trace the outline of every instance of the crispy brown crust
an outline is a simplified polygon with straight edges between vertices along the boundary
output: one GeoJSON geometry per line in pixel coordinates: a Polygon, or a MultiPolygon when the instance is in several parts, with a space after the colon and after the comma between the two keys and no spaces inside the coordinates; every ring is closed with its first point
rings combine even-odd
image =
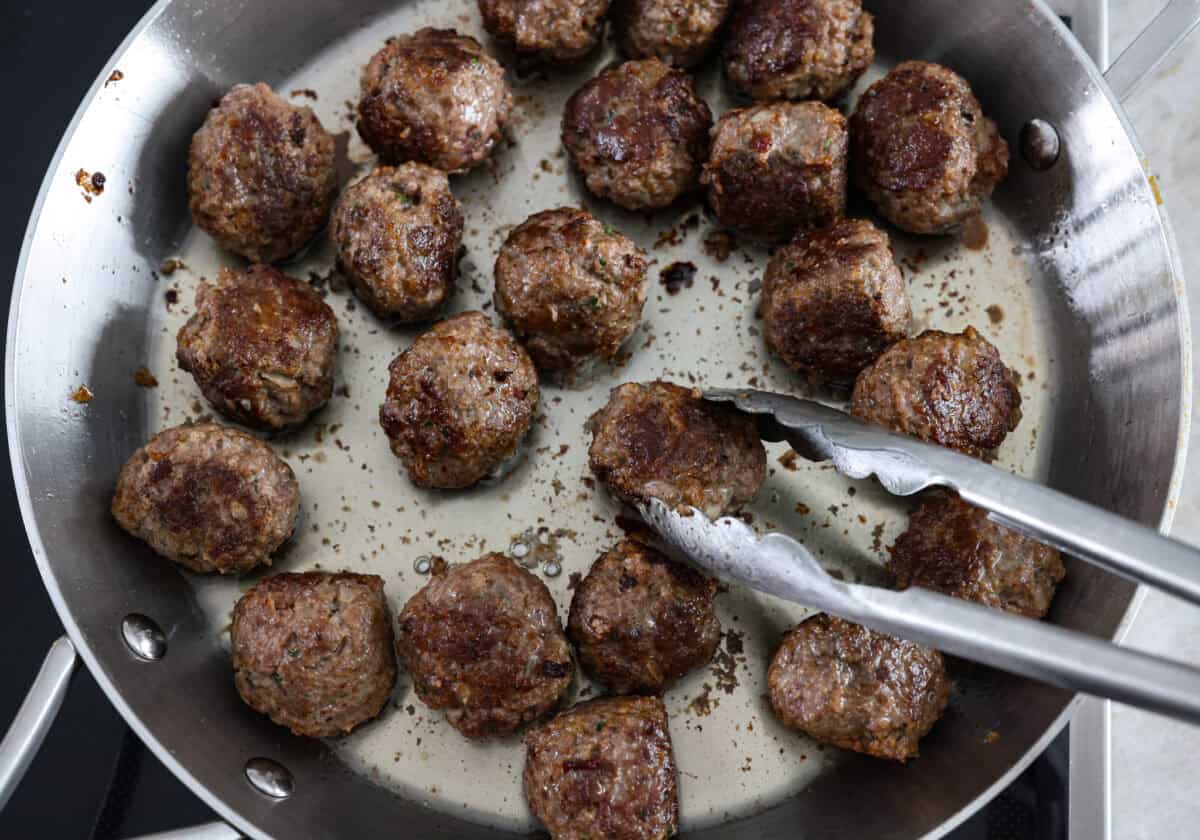
{"type": "Polygon", "coordinates": [[[265,443],[242,431],[209,423],[171,427],[154,436],[130,457],[119,473],[111,505],[112,515],[125,530],[148,543],[156,552],[193,571],[239,574],[271,562],[271,555],[291,536],[299,509],[299,488],[292,469],[265,443]]]}
{"type": "Polygon", "coordinates": [[[560,625],[554,600],[543,582],[502,554],[492,553],[466,564],[435,567],[433,579],[407,602],[400,615],[397,648],[402,663],[412,678],[419,698],[432,709],[445,709],[447,721],[469,739],[506,735],[554,708],[570,684],[575,670],[570,648],[560,625]]]}
{"type": "Polygon", "coordinates": [[[329,737],[347,732],[378,715],[391,695],[397,672],[391,618],[384,595],[384,580],[378,576],[349,573],[308,572],[280,574],[265,578],[240,598],[234,608],[230,630],[235,685],[245,703],[300,736],[329,737]]]}
{"type": "Polygon", "coordinates": [[[646,294],[646,257],[633,241],[599,221],[584,209],[560,208],[534,214],[511,232],[501,248],[495,264],[495,305],[498,313],[506,320],[542,371],[571,372],[592,359],[611,359],[639,325],[646,294]]]}
{"type": "Polygon", "coordinates": [[[387,163],[422,162],[451,173],[466,171],[485,161],[502,138],[512,107],[512,97],[503,68],[475,39],[448,29],[423,28],[417,32],[392,38],[373,56],[364,71],[358,108],[358,129],[363,140],[387,163]]]}
{"type": "Polygon", "coordinates": [[[655,496],[670,506],[694,506],[712,518],[737,509],[752,498],[766,478],[765,450],[752,420],[724,405],[703,401],[700,393],[668,382],[656,381],[648,383],[627,383],[612,390],[609,402],[588,421],[593,438],[589,451],[590,468],[615,496],[633,505],[655,496]]]}
{"type": "Polygon", "coordinates": [[[336,316],[314,288],[268,265],[253,265],[242,271],[222,267],[214,283],[200,282],[196,295],[196,311],[178,333],[177,361],[182,369],[192,373],[205,398],[226,417],[256,428],[277,429],[300,422],[326,403],[332,394],[338,332],[336,316]]]}
{"type": "Polygon", "coordinates": [[[716,582],[646,546],[625,539],[599,557],[575,591],[570,608],[567,633],[578,649],[581,667],[615,693],[657,693],[674,680],[710,661],[720,641],[721,627],[713,606],[716,582]]]}
{"type": "Polygon", "coordinates": [[[191,212],[196,225],[210,234],[218,244],[255,262],[274,262],[298,250],[320,230],[328,216],[336,191],[335,142],[309,108],[290,105],[263,83],[234,86],[208,114],[204,123],[192,138],[188,160],[187,185],[191,212]]]}
{"type": "Polygon", "coordinates": [[[554,62],[570,62],[581,58],[591,52],[599,41],[603,26],[603,19],[609,8],[609,0],[477,0],[484,27],[491,35],[519,52],[554,62]]]}
{"type": "Polygon", "coordinates": [[[697,94],[691,76],[654,58],[627,62],[606,70],[584,84],[567,102],[562,119],[562,141],[592,192],[631,210],[662,208],[698,188],[700,171],[708,153],[708,136],[713,122],[709,108],[697,94]]]}
{"type": "Polygon", "coordinates": [[[706,56],[716,41],[717,34],[733,5],[733,0],[616,0],[613,5],[613,17],[622,50],[631,58],[655,58],[677,67],[687,68],[696,64],[706,56]]]}
{"type": "Polygon", "coordinates": [[[1018,376],[1003,363],[996,348],[970,326],[959,335],[929,329],[915,338],[902,340],[889,347],[877,360],[858,375],[852,394],[850,412],[862,420],[980,457],[1000,446],[1009,431],[1014,430],[1022,415],[1018,376]]]}
{"type": "Polygon", "coordinates": [[[941,653],[823,614],[805,620],[787,634],[773,658],[768,673],[769,698],[773,711],[785,725],[799,730],[820,741],[878,757],[904,761],[918,755],[918,743],[941,716],[947,704],[951,688],[941,653]]]}
{"type": "Polygon", "coordinates": [[[338,264],[359,297],[378,315],[408,322],[426,320],[435,314],[453,290],[457,269],[457,254],[462,240],[463,216],[444,172],[414,161],[395,167],[380,167],[344,191],[334,211],[329,233],[338,250],[338,264]]]}
{"type": "Polygon", "coordinates": [[[576,706],[529,732],[526,738],[526,762],[523,777],[526,798],[534,815],[543,823],[554,840],[593,840],[597,838],[619,838],[623,840],[662,840],[676,833],[679,816],[676,771],[665,707],[658,697],[601,698],[576,706]]]}
{"type": "Polygon", "coordinates": [[[766,346],[787,364],[817,383],[849,384],[891,344],[906,337],[912,315],[904,279],[894,260],[888,236],[866,220],[842,219],[815,232],[803,232],[773,255],[764,274],[760,312],[766,346]]]}
{"type": "Polygon", "coordinates": [[[530,428],[539,398],[537,373],[530,358],[508,332],[496,328],[479,312],[466,312],[440,322],[421,335],[389,365],[390,378],[385,402],[380,406],[380,423],[388,438],[393,452],[402,462],[412,481],[422,487],[459,488],[468,486],[488,476],[515,453],[530,428]]]}
{"type": "Polygon", "coordinates": [[[1033,618],[1042,618],[1049,608],[1057,586],[1066,573],[1058,551],[988,520],[986,511],[972,506],[953,493],[937,493],[928,497],[912,514],[908,529],[898,537],[891,551],[890,569],[900,589],[916,586],[937,590],[949,595],[1033,618]]]}

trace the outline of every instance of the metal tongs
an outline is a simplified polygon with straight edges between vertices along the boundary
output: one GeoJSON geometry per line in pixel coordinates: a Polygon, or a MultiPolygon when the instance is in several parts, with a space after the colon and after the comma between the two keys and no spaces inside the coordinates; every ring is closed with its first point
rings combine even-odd
{"type": "MultiPolygon", "coordinates": [[[[641,506],[641,514],[668,544],[715,577],[827,612],[883,632],[1066,689],[1111,699],[1200,724],[1200,670],[1152,655],[1133,651],[1082,633],[919,588],[897,591],[834,580],[800,542],[780,532],[759,535],[737,518],[710,520],[698,511],[680,512],[655,499],[641,506]]],[[[933,486],[951,487],[966,501],[987,510],[991,519],[1113,573],[1157,587],[1200,605],[1200,551],[1163,537],[1155,531],[952,450],[888,432],[816,402],[761,391],[715,389],[704,392],[707,400],[729,403],[755,418],[765,441],[786,441],[802,456],[814,461],[830,461],[841,474],[860,479],[873,475],[892,494],[909,495],[933,486]]]]}

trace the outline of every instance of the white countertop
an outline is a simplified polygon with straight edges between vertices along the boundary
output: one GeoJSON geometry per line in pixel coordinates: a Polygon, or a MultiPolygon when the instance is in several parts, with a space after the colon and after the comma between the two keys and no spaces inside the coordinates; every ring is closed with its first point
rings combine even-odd
{"type": "MultiPolygon", "coordinates": [[[[1113,837],[1154,839],[1200,836],[1200,729],[1114,704],[1112,720],[1113,837]]],[[[1188,290],[1193,337],[1200,336],[1200,93],[1194,83],[1200,76],[1200,28],[1124,104],[1160,186],[1181,253],[1188,290]]],[[[1155,591],[1149,591],[1125,644],[1200,665],[1200,609],[1155,591]]],[[[1189,471],[1185,478],[1172,532],[1176,538],[1200,545],[1200,426],[1191,424],[1189,471]]],[[[1110,55],[1118,56],[1163,3],[1143,0],[1110,0],[1110,55]]]]}

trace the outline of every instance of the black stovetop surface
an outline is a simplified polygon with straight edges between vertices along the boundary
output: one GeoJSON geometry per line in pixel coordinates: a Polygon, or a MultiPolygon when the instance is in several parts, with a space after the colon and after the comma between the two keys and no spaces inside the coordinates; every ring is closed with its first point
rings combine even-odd
{"type": "MultiPolygon", "coordinates": [[[[64,129],[95,76],[150,4],[145,0],[64,0],[36,3],[31,0],[0,0],[0,78],[5,79],[8,129],[0,133],[0,184],[5,188],[0,207],[0,296],[6,325],[12,281],[26,224],[43,177],[64,129]]],[[[20,787],[0,817],[0,836],[35,836],[55,838],[122,838],[210,821],[216,815],[168,772],[133,736],[85,668],[80,667],[56,722],[20,787]]],[[[0,731],[12,719],[51,642],[62,633],[61,624],[45,592],[26,540],[8,467],[7,438],[0,435],[0,538],[8,548],[4,584],[0,589],[0,658],[6,677],[0,681],[0,731]]],[[[954,836],[965,838],[1062,838],[1062,754],[1052,760],[1040,759],[1015,786],[954,836]]]]}

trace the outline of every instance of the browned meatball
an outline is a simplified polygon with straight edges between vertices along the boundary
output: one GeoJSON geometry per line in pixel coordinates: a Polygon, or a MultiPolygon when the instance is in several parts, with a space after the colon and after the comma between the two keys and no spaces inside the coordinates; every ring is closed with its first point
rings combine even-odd
{"type": "Polygon", "coordinates": [[[583,669],[615,693],[657,693],[674,680],[710,661],[720,641],[721,627],[713,607],[716,583],[689,567],[670,560],[653,549],[625,539],[600,557],[576,589],[570,609],[567,633],[577,648],[583,669]]]}
{"type": "Polygon", "coordinates": [[[548,830],[553,840],[660,840],[676,834],[679,813],[675,765],[665,706],[659,697],[600,698],[576,706],[527,733],[524,791],[531,810],[548,830]]]}
{"type": "Polygon", "coordinates": [[[553,62],[569,62],[583,57],[595,47],[600,38],[604,17],[608,10],[610,0],[478,0],[484,28],[497,39],[523,53],[553,62]]]}
{"type": "Polygon", "coordinates": [[[959,335],[929,329],[917,337],[896,342],[859,375],[855,381],[850,408],[851,413],[867,422],[980,457],[1001,445],[1008,432],[1014,430],[1022,415],[1018,376],[1003,363],[996,348],[970,326],[959,335]]]}
{"type": "Polygon", "coordinates": [[[413,33],[392,38],[374,55],[363,72],[358,110],[358,130],[364,141],[388,164],[415,160],[449,172],[465,172],[486,160],[501,139],[512,108],[512,97],[502,66],[485,52],[477,40],[452,30],[425,28],[413,33]]]}
{"type": "Polygon", "coordinates": [[[466,312],[436,324],[391,362],[386,400],[380,407],[380,422],[394,454],[401,460],[411,480],[421,487],[458,488],[469,486],[494,474],[515,457],[531,425],[539,398],[537,372],[527,354],[506,331],[493,327],[480,312],[466,312]]]}
{"type": "Polygon", "coordinates": [[[332,393],[338,334],[336,316],[313,287],[270,266],[254,265],[243,271],[222,268],[214,283],[200,282],[196,295],[196,311],[178,333],[177,360],[182,369],[192,373],[204,396],[216,409],[229,418],[257,428],[278,429],[302,421],[327,402],[332,393]]]}
{"type": "Polygon", "coordinates": [[[835,110],[816,102],[795,103],[779,102],[732,110],[721,116],[714,131],[711,154],[700,181],[708,186],[708,201],[720,223],[752,238],[776,241],[786,240],[799,228],[818,228],[841,216],[845,209],[847,132],[845,118],[835,110]]]}
{"type": "Polygon", "coordinates": [[[335,143],[310,108],[293,106],[272,92],[266,84],[236,85],[214,107],[192,139],[188,159],[187,184],[191,212],[196,225],[206,232],[221,246],[254,262],[273,262],[296,252],[323,227],[332,205],[337,184],[334,159],[335,143]]]}
{"type": "Polygon", "coordinates": [[[673,507],[693,506],[713,518],[739,508],[753,497],[766,477],[766,453],[752,420],[726,405],[703,401],[701,392],[662,381],[627,383],[612,390],[609,402],[588,421],[593,438],[589,451],[590,468],[615,496],[633,505],[654,497],[673,507]]]}
{"type": "Polygon", "coordinates": [[[982,203],[1007,174],[1008,148],[995,123],[984,115],[966,80],[946,67],[928,62],[909,61],[901,64],[867,90],[859,100],[851,120],[852,153],[855,183],[866,192],[884,217],[903,230],[920,234],[945,234],[979,212],[982,203]]]}
{"type": "Polygon", "coordinates": [[[592,192],[632,211],[665,207],[698,187],[700,171],[707,155],[712,116],[707,106],[697,94],[691,76],[656,59],[628,61],[591,78],[567,101],[562,122],[562,141],[592,192]]]}
{"type": "Polygon", "coordinates": [[[614,7],[614,23],[617,28],[622,49],[630,56],[636,58],[657,58],[671,65],[686,68],[695,65],[708,53],[733,4],[733,0],[616,0],[614,7]]]}
{"type": "Polygon", "coordinates": [[[242,431],[209,423],[171,427],[154,436],[128,459],[118,476],[110,511],[122,528],[149,544],[159,554],[195,572],[241,573],[271,562],[271,555],[292,535],[299,511],[299,488],[292,469],[265,443],[242,431]]]}
{"type": "Polygon", "coordinates": [[[773,255],[764,274],[760,311],[767,347],[787,364],[817,383],[849,384],[891,344],[906,337],[912,314],[903,276],[896,265],[888,236],[866,220],[843,219],[815,232],[803,232],[773,255]]]}
{"type": "Polygon", "coordinates": [[[736,87],[757,100],[792,99],[833,100],[844,94],[870,65],[874,57],[872,16],[862,10],[861,0],[743,0],[731,19],[724,50],[725,73],[736,87]]]}
{"type": "Polygon", "coordinates": [[[447,567],[443,562],[435,564],[432,580],[407,602],[400,615],[397,646],[402,664],[412,677],[418,697],[432,709],[445,709],[447,721],[469,739],[505,735],[556,707],[575,673],[570,648],[558,619],[556,604],[544,583],[504,555],[492,553],[466,564],[447,567]]]}
{"type": "Polygon", "coordinates": [[[330,235],[338,250],[338,264],[359,297],[379,316],[410,322],[428,319],[438,311],[455,285],[457,253],[462,239],[463,216],[444,173],[427,165],[410,162],[395,168],[381,167],[345,190],[333,212],[330,235]]]}
{"type": "Polygon", "coordinates": [[[945,711],[951,688],[941,653],[825,614],[809,617],[788,633],[772,659],[768,673],[768,695],[773,711],[786,726],[802,731],[818,741],[879,757],[903,761],[918,755],[918,743],[945,711]]]}
{"type": "Polygon", "coordinates": [[[987,512],[967,503],[954,493],[937,493],[924,500],[912,515],[908,529],[898,537],[892,549],[890,567],[900,588],[918,586],[1033,618],[1042,618],[1049,608],[1057,586],[1066,573],[1058,551],[988,520],[987,512]]]}
{"type": "Polygon", "coordinates": [[[300,736],[329,737],[345,733],[380,713],[391,694],[397,673],[391,616],[384,595],[384,580],[378,576],[349,573],[310,572],[277,574],[263,579],[239,599],[234,609],[230,631],[235,685],[245,703],[300,736]]]}
{"type": "Polygon", "coordinates": [[[495,270],[495,306],[527,348],[535,364],[544,371],[569,374],[593,360],[612,358],[639,324],[646,295],[646,257],[634,242],[579,208],[560,208],[534,214],[510,233],[496,258],[495,270]]]}

